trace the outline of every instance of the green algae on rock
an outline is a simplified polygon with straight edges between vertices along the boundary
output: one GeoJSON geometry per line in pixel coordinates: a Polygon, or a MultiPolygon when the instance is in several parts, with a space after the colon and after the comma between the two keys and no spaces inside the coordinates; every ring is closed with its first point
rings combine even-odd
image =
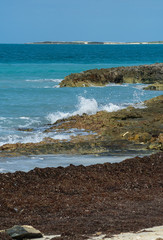
{"type": "Polygon", "coordinates": [[[157,84],[152,84],[146,87],[144,87],[144,90],[150,90],[163,91],[163,84],[161,84],[155,83],[157,84]]]}
{"type": "Polygon", "coordinates": [[[104,86],[110,83],[120,84],[125,83],[135,83],[152,84],[156,83],[161,84],[163,84],[163,63],[155,63],[157,64],[145,65],[136,66],[124,67],[109,68],[103,69],[95,69],[89,70],[79,73],[74,73],[67,76],[64,79],[60,84],[60,87],[79,87],[100,86],[104,86]]]}
{"type": "Polygon", "coordinates": [[[61,141],[50,138],[45,138],[41,143],[28,143],[24,144],[20,143],[14,144],[6,144],[0,147],[0,156],[15,156],[20,155],[43,154],[91,154],[112,153],[134,151],[144,151],[148,150],[161,151],[163,150],[163,95],[144,102],[144,108],[138,108],[130,107],[114,112],[100,111],[93,115],[82,114],[82,116],[76,115],[63,120],[59,120],[50,126],[46,131],[50,132],[52,131],[63,132],[63,129],[68,130],[74,128],[83,129],[97,133],[88,135],[72,137],[70,141],[61,141]]]}

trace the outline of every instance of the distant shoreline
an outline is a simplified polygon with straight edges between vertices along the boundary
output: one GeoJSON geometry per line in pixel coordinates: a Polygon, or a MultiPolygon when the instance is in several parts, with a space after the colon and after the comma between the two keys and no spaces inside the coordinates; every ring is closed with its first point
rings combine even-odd
{"type": "Polygon", "coordinates": [[[60,45],[61,44],[69,44],[74,45],[72,44],[79,45],[138,45],[155,44],[163,44],[163,41],[159,41],[145,42],[99,42],[89,41],[91,42],[87,41],[44,41],[42,42],[38,42],[24,43],[27,44],[56,44],[60,45]]]}

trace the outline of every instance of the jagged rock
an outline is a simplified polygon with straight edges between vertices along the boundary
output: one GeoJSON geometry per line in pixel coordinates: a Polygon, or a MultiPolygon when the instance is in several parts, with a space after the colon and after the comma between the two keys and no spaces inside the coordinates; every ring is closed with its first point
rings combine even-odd
{"type": "Polygon", "coordinates": [[[163,133],[160,133],[158,137],[158,141],[161,143],[163,143],[163,133]]]}
{"type": "Polygon", "coordinates": [[[36,229],[31,226],[23,225],[24,226],[16,225],[11,228],[6,230],[6,233],[14,239],[16,239],[20,240],[26,238],[30,239],[37,238],[41,238],[43,236],[41,232],[40,231],[36,229]]]}
{"type": "Polygon", "coordinates": [[[163,91],[163,84],[152,84],[144,88],[144,90],[152,90],[163,91]]]}
{"type": "Polygon", "coordinates": [[[155,143],[151,143],[149,146],[149,149],[153,150],[155,149],[158,150],[156,149],[161,149],[161,144],[157,143],[159,142],[153,142],[155,143]]]}
{"type": "Polygon", "coordinates": [[[64,79],[60,84],[60,87],[79,87],[100,86],[104,86],[109,83],[114,83],[118,84],[127,83],[137,83],[152,84],[157,83],[161,85],[163,82],[163,63],[157,63],[155,64],[149,65],[145,65],[126,67],[121,67],[102,69],[95,69],[89,70],[79,73],[74,73],[67,76],[64,79]]]}
{"type": "Polygon", "coordinates": [[[163,95],[157,97],[144,102],[144,108],[138,109],[139,108],[130,107],[113,112],[100,111],[93,115],[82,114],[82,116],[76,115],[64,120],[59,120],[55,123],[49,126],[46,132],[56,131],[61,132],[64,130],[67,131],[73,128],[80,129],[84,129],[89,132],[90,131],[90,135],[84,136],[78,136],[72,137],[70,141],[63,141],[46,138],[41,142],[37,143],[28,143],[6,144],[0,147],[0,157],[9,156],[14,156],[30,154],[54,154],[58,153],[65,154],[97,154],[106,152],[110,152],[114,153],[118,150],[123,151],[127,151],[131,149],[144,151],[151,149],[152,151],[163,150],[163,136],[162,138],[163,130],[163,95]]]}
{"type": "Polygon", "coordinates": [[[19,131],[31,132],[35,129],[31,128],[18,128],[18,132],[19,131]]]}

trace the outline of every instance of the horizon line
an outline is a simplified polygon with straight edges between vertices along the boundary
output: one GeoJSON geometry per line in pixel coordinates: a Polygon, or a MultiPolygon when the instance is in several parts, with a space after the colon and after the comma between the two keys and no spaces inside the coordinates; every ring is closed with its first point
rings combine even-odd
{"type": "Polygon", "coordinates": [[[137,44],[163,44],[163,41],[159,40],[160,41],[136,41],[130,42],[108,41],[74,41],[76,40],[72,41],[51,41],[47,40],[49,41],[39,41],[31,42],[15,43],[2,43],[4,42],[0,43],[1,44],[77,44],[81,45],[79,44],[85,45],[98,44],[96,45],[101,44],[106,45],[127,44],[134,44],[132,45],[137,44]]]}

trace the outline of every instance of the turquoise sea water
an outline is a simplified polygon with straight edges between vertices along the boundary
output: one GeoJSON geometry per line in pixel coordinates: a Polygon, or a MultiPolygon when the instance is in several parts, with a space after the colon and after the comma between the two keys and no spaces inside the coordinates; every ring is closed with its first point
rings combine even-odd
{"type": "Polygon", "coordinates": [[[163,94],[163,91],[144,91],[141,84],[124,85],[120,86],[110,85],[106,87],[76,88],[59,88],[59,82],[67,75],[71,73],[84,71],[88,69],[147,64],[159,62],[163,62],[163,45],[107,45],[48,45],[0,44],[0,138],[0,146],[6,143],[27,142],[39,142],[45,137],[49,136],[56,139],[65,139],[69,140],[71,135],[82,134],[88,134],[83,131],[78,131],[72,128],[71,133],[63,132],[61,135],[55,132],[46,134],[42,131],[46,128],[46,124],[53,123],[58,119],[64,118],[72,115],[85,113],[89,114],[93,114],[100,110],[115,111],[131,104],[140,103],[145,100],[163,94]],[[34,132],[20,132],[17,128],[34,128],[34,132]]]}

